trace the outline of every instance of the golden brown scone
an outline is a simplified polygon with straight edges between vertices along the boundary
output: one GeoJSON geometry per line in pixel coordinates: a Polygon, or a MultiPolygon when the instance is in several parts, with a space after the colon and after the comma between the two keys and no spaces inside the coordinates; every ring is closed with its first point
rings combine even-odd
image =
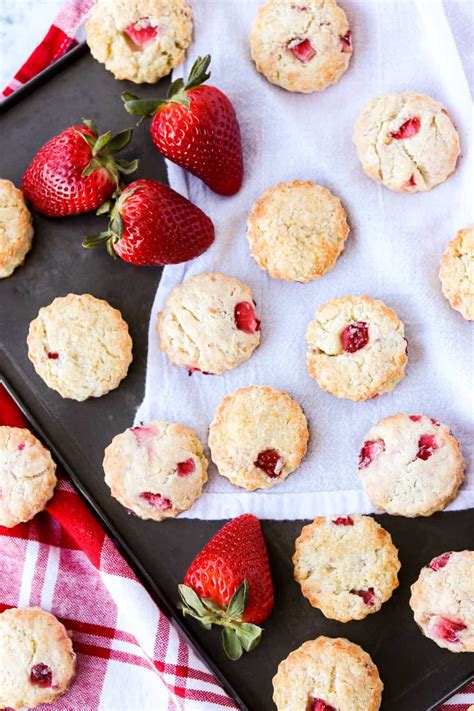
{"type": "Polygon", "coordinates": [[[299,582],[303,594],[313,606],[319,608],[326,617],[343,622],[363,618],[372,613],[377,612],[390,597],[399,584],[397,576],[400,566],[397,549],[393,544],[390,534],[371,517],[358,515],[327,517],[318,517],[310,524],[304,527],[295,544],[296,548],[293,558],[295,580],[299,582]]]}
{"type": "Polygon", "coordinates": [[[270,488],[281,482],[299,466],[306,453],[309,436],[307,421],[300,405],[284,391],[278,391],[266,386],[252,386],[239,389],[224,399],[216,412],[209,431],[209,444],[212,459],[216,465],[220,474],[226,477],[234,484],[252,491],[259,488],[270,488]]]}
{"type": "Polygon", "coordinates": [[[454,239],[449,242],[441,260],[440,270],[439,274],[443,293],[453,308],[460,312],[464,319],[474,321],[474,225],[458,231],[454,239]]]}
{"type": "Polygon", "coordinates": [[[334,0],[270,0],[260,7],[253,23],[250,39],[251,54],[257,68],[270,82],[290,91],[308,93],[322,90],[338,81],[349,65],[352,52],[352,35],[346,15],[334,0]]]}
{"type": "Polygon", "coordinates": [[[24,262],[25,257],[32,245],[33,232],[32,217],[25,203],[22,192],[9,180],[0,179],[0,279],[10,276],[16,268],[24,262]]]}
{"type": "Polygon", "coordinates": [[[368,296],[346,296],[333,299],[318,308],[314,319],[308,326],[306,337],[308,346],[307,365],[310,376],[316,380],[321,388],[340,398],[346,398],[356,401],[366,400],[391,391],[403,379],[407,360],[407,344],[404,334],[404,327],[394,310],[383,303],[368,296]]]}
{"type": "Polygon", "coordinates": [[[446,180],[454,172],[460,151],[459,136],[444,106],[430,97],[409,91],[400,94],[391,93],[374,98],[364,107],[355,127],[353,138],[359,159],[366,174],[374,180],[394,191],[412,192],[427,191],[446,180]]]}
{"type": "Polygon", "coordinates": [[[192,37],[192,8],[183,0],[99,0],[92,9],[91,16],[86,25],[87,39],[92,55],[119,79],[125,79],[138,83],[154,83],[171,72],[171,70],[182,62],[192,37]]]}
{"type": "Polygon", "coordinates": [[[278,711],[347,711],[377,711],[380,707],[383,687],[377,668],[368,654],[359,646],[344,638],[330,638],[321,636],[316,639],[305,642],[280,663],[277,673],[273,679],[274,694],[273,698],[278,711]]]}
{"type": "Polygon", "coordinates": [[[249,216],[247,235],[251,253],[260,268],[266,270],[272,278],[290,281],[305,282],[321,277],[334,266],[337,258],[342,253],[349,230],[346,218],[346,213],[339,199],[331,194],[329,190],[310,181],[305,182],[296,180],[290,183],[280,183],[266,190],[255,203],[249,216]]]}

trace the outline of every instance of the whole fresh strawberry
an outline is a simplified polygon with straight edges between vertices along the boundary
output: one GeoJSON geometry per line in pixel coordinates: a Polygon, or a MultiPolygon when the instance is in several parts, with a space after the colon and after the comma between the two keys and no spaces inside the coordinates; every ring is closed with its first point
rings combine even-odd
{"type": "Polygon", "coordinates": [[[70,127],[48,141],[38,152],[25,173],[22,184],[22,191],[35,210],[46,215],[56,217],[79,214],[94,210],[111,197],[118,186],[121,173],[128,174],[134,171],[138,165],[137,161],[114,160],[114,154],[127,146],[132,136],[132,129],[127,129],[120,132],[113,137],[110,131],[100,135],[94,121],[84,120],[84,124],[70,127]]]}
{"type": "Polygon", "coordinates": [[[108,229],[100,234],[89,237],[82,243],[84,247],[89,248],[105,243],[109,252],[113,256],[117,255],[126,261],[136,265],[151,266],[179,263],[195,258],[207,250],[214,240],[214,227],[212,221],[194,204],[164,184],[148,179],[139,179],[129,184],[116,199],[107,202],[98,210],[98,214],[110,213],[110,220],[108,229]]]}
{"type": "Polygon", "coordinates": [[[239,659],[244,650],[249,652],[256,647],[261,638],[262,630],[258,625],[270,615],[274,602],[274,593],[266,546],[259,520],[253,515],[245,514],[230,521],[215,535],[193,561],[186,574],[184,584],[178,587],[182,602],[179,606],[184,615],[189,615],[199,620],[207,630],[214,624],[221,626],[224,649],[230,659],[239,659]]]}
{"type": "Polygon", "coordinates": [[[173,81],[166,100],[141,100],[125,91],[122,95],[126,110],[134,116],[153,116],[150,129],[153,141],[163,156],[197,176],[217,194],[229,196],[235,194],[241,187],[243,176],[243,165],[240,130],[234,108],[225,94],[215,87],[202,84],[211,76],[207,71],[211,58],[208,54],[205,58],[199,57],[192,68],[187,83],[182,78],[173,81]]]}

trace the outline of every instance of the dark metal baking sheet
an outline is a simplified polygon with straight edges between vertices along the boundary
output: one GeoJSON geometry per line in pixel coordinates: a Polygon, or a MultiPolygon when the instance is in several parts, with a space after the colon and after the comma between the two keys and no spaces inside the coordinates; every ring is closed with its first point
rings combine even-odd
{"type": "MultiPolygon", "coordinates": [[[[177,599],[176,590],[191,559],[223,523],[192,520],[172,520],[159,524],[132,518],[111,497],[102,477],[102,452],[114,435],[129,426],[143,395],[149,314],[161,270],[135,267],[111,260],[104,251],[86,251],[80,246],[83,235],[96,231],[99,218],[89,215],[57,220],[35,216],[35,244],[25,263],[8,279],[0,280],[0,368],[43,431],[71,467],[75,477],[112,526],[172,610],[177,599]],[[102,398],[79,403],[63,399],[43,384],[28,361],[25,341],[29,323],[40,307],[69,292],[90,292],[120,309],[129,325],[134,344],[134,360],[129,375],[117,390],[102,398]]],[[[229,662],[221,650],[219,634],[206,632],[189,620],[184,624],[251,711],[273,709],[271,680],[281,659],[305,640],[319,635],[345,636],[361,645],[373,656],[385,685],[382,711],[426,711],[472,672],[473,663],[470,654],[451,654],[423,637],[416,626],[408,605],[410,584],[417,578],[420,567],[441,551],[474,547],[474,519],[472,511],[437,514],[429,518],[411,520],[383,515],[375,517],[390,531],[401,554],[400,588],[380,612],[361,621],[344,624],[327,620],[305,601],[292,577],[291,555],[303,522],[263,521],[276,589],[276,605],[260,647],[237,662],[229,662]]],[[[0,175],[20,184],[23,173],[37,149],[55,133],[87,116],[96,120],[102,130],[117,130],[132,124],[122,107],[120,92],[126,89],[147,97],[166,94],[166,80],[154,87],[136,87],[124,82],[117,82],[83,50],[76,50],[59,71],[47,72],[33,88],[22,90],[22,96],[2,105],[0,175]]],[[[165,166],[152,146],[147,129],[142,126],[127,153],[141,159],[139,176],[166,180],[165,166]]]]}

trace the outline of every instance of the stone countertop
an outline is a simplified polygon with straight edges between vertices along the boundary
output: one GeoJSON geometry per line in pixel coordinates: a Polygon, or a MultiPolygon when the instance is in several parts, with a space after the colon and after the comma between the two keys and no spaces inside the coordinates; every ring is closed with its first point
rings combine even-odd
{"type": "MultiPolygon", "coordinates": [[[[24,62],[47,32],[64,0],[0,0],[0,83],[2,88],[6,86],[17,70],[24,62]]],[[[443,0],[447,16],[463,62],[471,89],[474,94],[474,2],[470,0],[443,0]]],[[[349,7],[351,0],[346,0],[349,7]]],[[[388,0],[377,0],[382,3],[388,0]]]]}

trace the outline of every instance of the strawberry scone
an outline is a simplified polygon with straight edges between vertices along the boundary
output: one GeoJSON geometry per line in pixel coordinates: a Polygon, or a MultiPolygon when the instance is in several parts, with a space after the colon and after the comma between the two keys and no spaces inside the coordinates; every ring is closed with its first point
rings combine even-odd
{"type": "Polygon", "coordinates": [[[48,306],[41,308],[36,319],[31,322],[28,335],[28,355],[36,371],[49,387],[55,390],[63,397],[82,401],[90,397],[100,397],[116,387],[127,374],[132,358],[132,343],[127,325],[120,312],[105,301],[86,294],[80,295],[70,294],[56,299],[48,306]]]}
{"type": "Polygon", "coordinates": [[[393,544],[390,534],[371,517],[358,515],[351,516],[317,517],[312,523],[304,527],[296,542],[293,559],[295,579],[299,582],[303,595],[328,618],[344,622],[362,619],[372,613],[379,611],[383,603],[387,601],[399,584],[397,576],[400,566],[397,549],[393,544]]]}
{"type": "Polygon", "coordinates": [[[299,466],[306,453],[309,434],[307,420],[300,405],[284,391],[278,391],[266,386],[251,386],[239,389],[229,396],[225,397],[216,412],[209,431],[209,445],[212,458],[220,473],[236,485],[252,491],[259,488],[270,488],[280,483],[299,466]]]}
{"type": "Polygon", "coordinates": [[[459,311],[465,320],[474,321],[474,225],[458,231],[454,239],[449,242],[441,260],[439,275],[441,282],[443,294],[448,300],[453,309],[459,311]]]}
{"type": "Polygon", "coordinates": [[[192,36],[192,8],[183,0],[99,0],[92,9],[91,16],[86,24],[87,40],[92,55],[119,79],[124,79],[139,83],[155,83],[183,61],[186,49],[190,45],[192,36]]]}
{"type": "Polygon", "coordinates": [[[66,629],[55,616],[37,607],[21,609],[17,608],[7,609],[0,614],[0,708],[17,709],[25,707],[29,709],[45,704],[51,704],[67,691],[75,678],[76,668],[76,659],[71,640],[66,629]]]}
{"type": "Polygon", "coordinates": [[[32,245],[33,232],[32,217],[26,205],[22,192],[9,180],[0,179],[0,279],[10,276],[16,268],[22,264],[32,245]]]}
{"type": "Polygon", "coordinates": [[[355,127],[353,138],[359,159],[366,174],[377,182],[394,191],[412,192],[427,191],[446,180],[455,171],[457,159],[460,154],[459,136],[447,111],[442,104],[428,96],[408,91],[400,94],[391,93],[374,98],[364,107],[355,127]]]}
{"type": "Polygon", "coordinates": [[[251,54],[257,68],[270,82],[290,91],[306,93],[320,91],[337,82],[348,67],[352,52],[351,30],[345,13],[334,0],[270,0],[260,7],[254,20],[250,37],[251,54]]]}
{"type": "Polygon", "coordinates": [[[167,299],[164,308],[158,315],[158,330],[161,348],[168,356],[171,362],[184,368],[190,372],[199,371],[208,374],[219,374],[236,367],[248,359],[260,342],[260,322],[256,313],[256,307],[250,287],[233,278],[220,273],[204,273],[189,278],[182,284],[175,287],[167,299]]]}
{"type": "Polygon", "coordinates": [[[207,460],[204,455],[203,446],[194,432],[183,425],[170,423],[163,420],[155,420],[146,425],[130,428],[115,437],[106,449],[103,464],[106,482],[110,488],[112,494],[121,504],[141,518],[159,521],[176,516],[183,511],[189,509],[202,492],[202,488],[207,479],[207,460]]]}
{"type": "Polygon", "coordinates": [[[383,688],[377,668],[368,654],[359,646],[344,638],[330,638],[321,636],[314,640],[306,641],[279,664],[277,673],[273,679],[273,699],[278,711],[379,711],[383,688]]]}
{"type": "Polygon", "coordinates": [[[43,510],[53,494],[56,483],[56,467],[50,453],[28,429],[5,426],[0,426],[0,526],[11,527],[30,520],[39,512],[43,510]]]}
{"type": "Polygon", "coordinates": [[[391,391],[403,379],[407,360],[407,344],[404,334],[404,326],[394,311],[383,303],[368,296],[346,296],[331,300],[317,309],[315,319],[309,324],[306,335],[308,347],[307,365],[310,376],[316,380],[321,388],[340,398],[346,398],[356,401],[366,400],[391,391]]]}
{"type": "Polygon", "coordinates": [[[464,477],[464,463],[459,444],[447,426],[425,415],[401,413],[384,419],[368,432],[359,455],[359,473],[365,492],[376,506],[390,514],[410,517],[430,515],[445,508],[456,496],[464,477]]]}
{"type": "Polygon", "coordinates": [[[266,190],[255,203],[248,219],[248,228],[247,235],[251,253],[260,268],[267,271],[272,278],[290,281],[307,282],[322,276],[333,267],[338,257],[342,252],[349,232],[345,211],[339,199],[331,194],[329,190],[310,181],[303,182],[296,180],[290,183],[280,183],[266,190]]]}
{"type": "Polygon", "coordinates": [[[453,652],[474,652],[474,551],[466,550],[442,553],[421,569],[418,580],[411,586],[410,606],[414,613],[415,620],[425,636],[432,640],[439,646],[453,652]]]}

